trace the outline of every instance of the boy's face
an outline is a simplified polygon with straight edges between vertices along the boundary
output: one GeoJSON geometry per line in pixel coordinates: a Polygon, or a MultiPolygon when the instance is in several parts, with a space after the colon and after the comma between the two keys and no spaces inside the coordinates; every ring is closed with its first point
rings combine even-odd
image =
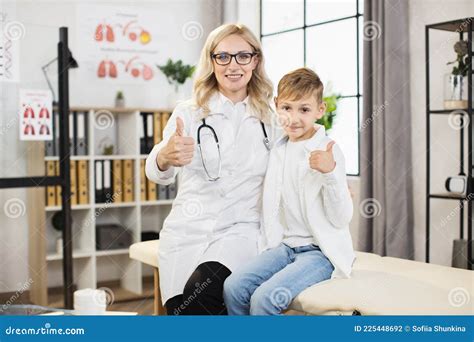
{"type": "Polygon", "coordinates": [[[315,131],[314,127],[314,123],[324,115],[326,109],[326,105],[323,101],[319,102],[314,94],[294,101],[290,101],[286,99],[275,98],[275,104],[280,121],[283,123],[283,127],[288,136],[290,141],[299,141],[311,138],[315,131]]]}

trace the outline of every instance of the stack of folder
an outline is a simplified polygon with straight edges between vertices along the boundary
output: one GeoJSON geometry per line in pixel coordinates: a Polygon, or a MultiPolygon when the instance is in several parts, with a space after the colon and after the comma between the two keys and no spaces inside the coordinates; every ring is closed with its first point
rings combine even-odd
{"type": "Polygon", "coordinates": [[[101,160],[95,161],[94,174],[95,172],[95,203],[107,203],[134,202],[134,161],[128,159],[126,160],[101,160]]]}
{"type": "MultiPolygon", "coordinates": [[[[84,160],[70,161],[70,172],[71,194],[71,200],[70,198],[71,205],[85,204],[89,204],[89,192],[88,161],[84,160]]],[[[61,186],[48,186],[46,190],[46,206],[61,206],[62,202],[61,193],[61,186]]],[[[46,175],[48,176],[59,176],[59,161],[45,161],[46,175]]]]}
{"type": "Polygon", "coordinates": [[[157,112],[153,113],[147,112],[140,113],[141,117],[140,128],[140,154],[148,154],[152,149],[155,145],[161,142],[163,130],[171,114],[167,112],[163,112],[161,113],[157,112]]]}
{"type": "Polygon", "coordinates": [[[142,159],[140,162],[140,201],[150,201],[159,200],[174,199],[177,194],[177,184],[176,182],[167,186],[157,184],[151,181],[146,178],[145,169],[145,163],[146,161],[142,159]]]}
{"type": "MultiPolygon", "coordinates": [[[[77,112],[75,111],[69,114],[69,130],[70,140],[69,145],[70,155],[88,155],[88,117],[87,112],[77,112]]],[[[45,156],[59,156],[59,114],[54,111],[53,136],[53,140],[45,142],[45,156]]]]}

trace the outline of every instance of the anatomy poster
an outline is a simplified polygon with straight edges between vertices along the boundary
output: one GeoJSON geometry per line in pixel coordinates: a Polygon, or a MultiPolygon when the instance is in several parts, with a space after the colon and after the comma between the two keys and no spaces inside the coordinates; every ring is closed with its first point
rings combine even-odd
{"type": "Polygon", "coordinates": [[[77,53],[82,72],[84,66],[88,80],[119,81],[123,83],[142,83],[152,81],[156,76],[156,68],[158,48],[157,33],[153,31],[157,17],[157,13],[148,9],[144,10],[133,8],[121,8],[98,5],[80,5],[77,12],[78,34],[77,44],[80,48],[77,53]]]}
{"type": "Polygon", "coordinates": [[[19,104],[19,114],[20,140],[52,140],[52,94],[50,90],[42,90],[20,89],[19,104]]]}

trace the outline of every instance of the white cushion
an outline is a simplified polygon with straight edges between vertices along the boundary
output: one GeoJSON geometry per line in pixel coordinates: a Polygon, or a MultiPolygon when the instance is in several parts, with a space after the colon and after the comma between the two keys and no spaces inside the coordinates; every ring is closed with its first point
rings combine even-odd
{"type": "Polygon", "coordinates": [[[353,266],[353,271],[350,279],[331,279],[315,285],[307,289],[295,298],[290,308],[309,315],[350,314],[355,310],[364,315],[474,315],[474,272],[466,270],[390,257],[382,257],[369,253],[356,252],[356,260],[353,266]]]}
{"type": "Polygon", "coordinates": [[[151,240],[149,241],[139,242],[131,245],[129,249],[129,254],[130,258],[136,260],[154,267],[158,267],[158,256],[159,240],[151,240]]]}

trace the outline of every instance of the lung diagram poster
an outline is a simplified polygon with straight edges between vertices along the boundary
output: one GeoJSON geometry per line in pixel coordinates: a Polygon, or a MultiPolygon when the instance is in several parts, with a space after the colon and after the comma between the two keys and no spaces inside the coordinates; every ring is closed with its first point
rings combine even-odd
{"type": "Polygon", "coordinates": [[[155,64],[157,60],[158,46],[158,33],[153,30],[158,26],[153,24],[158,16],[157,12],[147,9],[143,9],[97,5],[78,5],[77,10],[77,44],[80,48],[75,53],[78,57],[81,69],[85,69],[84,74],[88,81],[104,81],[126,83],[142,83],[152,81],[156,76],[155,64]]]}

